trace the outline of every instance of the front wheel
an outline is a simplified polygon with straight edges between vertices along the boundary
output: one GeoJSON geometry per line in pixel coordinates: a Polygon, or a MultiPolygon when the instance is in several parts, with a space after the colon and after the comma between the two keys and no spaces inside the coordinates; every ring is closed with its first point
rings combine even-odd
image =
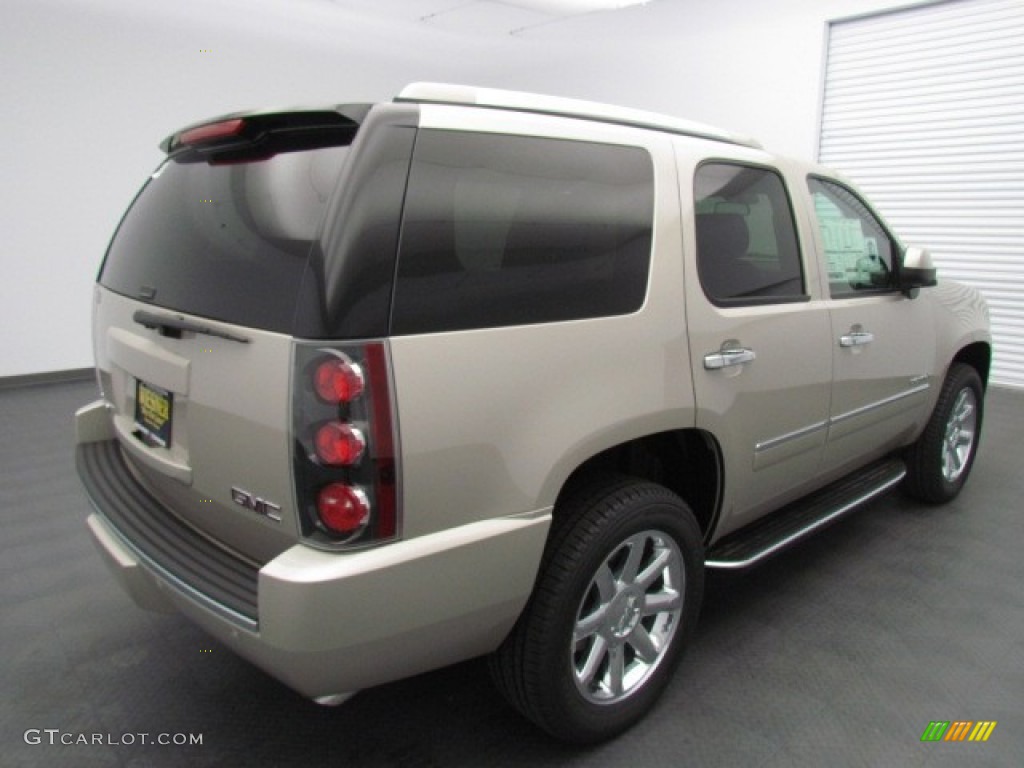
{"type": "Polygon", "coordinates": [[[973,367],[956,362],[950,369],[929,422],[919,439],[910,449],[907,456],[908,470],[906,488],[913,497],[931,503],[944,503],[956,497],[966,481],[974,461],[978,446],[982,422],[984,389],[979,375],[973,367]]]}
{"type": "Polygon", "coordinates": [[[572,494],[558,510],[533,595],[509,638],[493,657],[491,668],[497,685],[509,701],[527,717],[560,739],[580,743],[594,742],[614,736],[634,724],[651,708],[669,681],[696,621],[703,590],[703,551],[700,531],[688,506],[664,486],[625,478],[593,481],[572,494]]]}

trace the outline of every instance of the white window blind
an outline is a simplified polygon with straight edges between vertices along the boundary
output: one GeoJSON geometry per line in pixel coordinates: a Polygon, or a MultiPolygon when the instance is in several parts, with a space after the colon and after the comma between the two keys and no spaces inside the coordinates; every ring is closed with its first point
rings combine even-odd
{"type": "Polygon", "coordinates": [[[1024,388],[1024,0],[956,0],[830,24],[819,149],[820,161],[845,173],[862,187],[905,243],[928,247],[939,265],[939,277],[971,283],[984,293],[991,307],[995,352],[991,381],[1024,388]]]}

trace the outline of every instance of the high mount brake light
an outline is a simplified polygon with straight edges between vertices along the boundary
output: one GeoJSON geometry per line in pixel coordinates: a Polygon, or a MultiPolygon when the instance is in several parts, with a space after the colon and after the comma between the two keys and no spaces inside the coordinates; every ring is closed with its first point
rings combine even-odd
{"type": "Polygon", "coordinates": [[[237,118],[200,126],[182,132],[176,142],[180,145],[194,145],[239,135],[245,126],[245,120],[237,118]]]}

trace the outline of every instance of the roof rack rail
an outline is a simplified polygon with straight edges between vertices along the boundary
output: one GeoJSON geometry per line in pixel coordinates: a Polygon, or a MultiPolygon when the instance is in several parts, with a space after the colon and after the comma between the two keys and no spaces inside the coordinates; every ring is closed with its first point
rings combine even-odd
{"type": "Polygon", "coordinates": [[[761,149],[762,145],[752,138],[719,129],[696,122],[655,113],[587,101],[505,90],[439,83],[420,82],[407,85],[395,99],[396,102],[432,103],[504,109],[549,115],[588,119],[612,124],[649,129],[761,149]]]}

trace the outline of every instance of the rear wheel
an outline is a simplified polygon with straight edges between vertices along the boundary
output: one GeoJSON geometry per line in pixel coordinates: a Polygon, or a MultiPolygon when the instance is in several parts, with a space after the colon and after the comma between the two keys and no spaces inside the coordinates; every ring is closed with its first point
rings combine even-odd
{"type": "Polygon", "coordinates": [[[513,632],[492,659],[492,672],[500,690],[518,710],[556,737],[580,744],[612,737],[634,724],[651,708],[667,684],[696,621],[703,590],[703,553],[700,531],[688,506],[677,496],[660,485],[626,478],[588,482],[560,505],[534,592],[513,632]]]}
{"type": "Polygon", "coordinates": [[[906,487],[909,493],[916,498],[931,503],[943,503],[951,500],[957,496],[967,479],[977,451],[983,415],[983,386],[979,375],[973,367],[956,362],[950,369],[929,422],[921,436],[908,452],[908,472],[906,487]]]}

